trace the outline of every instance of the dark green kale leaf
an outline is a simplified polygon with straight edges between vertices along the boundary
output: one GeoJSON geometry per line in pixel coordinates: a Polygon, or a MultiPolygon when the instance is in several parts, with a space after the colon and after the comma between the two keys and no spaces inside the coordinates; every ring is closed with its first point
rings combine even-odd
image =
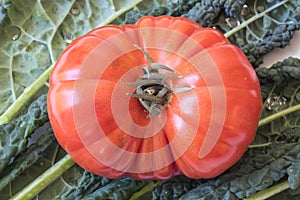
{"type": "Polygon", "coordinates": [[[0,191],[23,172],[34,164],[42,157],[42,153],[55,141],[53,133],[51,129],[48,129],[46,133],[41,135],[37,142],[33,144],[28,148],[21,154],[15,158],[13,162],[1,173],[0,174],[0,191]]]}
{"type": "Polygon", "coordinates": [[[288,178],[290,188],[295,189],[300,188],[298,166],[294,166],[300,162],[300,129],[298,129],[298,141],[293,143],[279,142],[273,144],[266,148],[258,148],[250,149],[238,163],[222,175],[214,179],[209,180],[207,183],[201,184],[199,186],[183,195],[180,199],[242,199],[250,196],[259,191],[261,191],[288,178]]]}
{"type": "Polygon", "coordinates": [[[198,3],[193,7],[187,13],[182,16],[184,16],[196,22],[205,27],[209,27],[217,17],[219,14],[221,10],[221,8],[219,5],[215,6],[212,5],[212,1],[206,0],[205,0],[198,3]]]}
{"type": "Polygon", "coordinates": [[[48,115],[46,107],[46,95],[42,95],[30,105],[26,113],[15,119],[8,124],[1,125],[0,128],[0,174],[7,165],[8,165],[12,158],[18,155],[26,149],[29,140],[31,135],[33,134],[35,130],[42,126],[48,119],[48,115]]]}
{"type": "Polygon", "coordinates": [[[298,0],[282,1],[266,1],[248,0],[241,11],[241,15],[231,18],[221,17],[215,25],[216,26],[221,27],[221,31],[229,33],[236,28],[237,32],[233,34],[229,34],[229,40],[240,47],[246,55],[254,67],[258,67],[263,61],[263,56],[270,52],[275,48],[282,48],[288,45],[295,31],[300,29],[300,3],[298,0]],[[232,27],[229,22],[234,20],[236,22],[232,27]],[[240,29],[241,25],[246,25],[244,29],[240,29]],[[221,25],[225,23],[225,27],[221,25]]]}
{"type": "Polygon", "coordinates": [[[183,15],[193,20],[206,27],[215,27],[225,34],[231,42],[239,46],[244,52],[255,68],[262,63],[262,57],[273,49],[277,47],[282,48],[288,45],[295,31],[300,29],[300,2],[296,0],[286,1],[259,1],[255,0],[241,1],[217,1],[206,1],[204,0],[194,6],[188,13],[183,15]]]}
{"type": "Polygon", "coordinates": [[[150,181],[139,181],[129,178],[124,178],[117,180],[110,183],[102,187],[90,194],[81,199],[84,200],[98,200],[107,199],[120,200],[124,199],[124,200],[128,199],[136,192],[143,188],[150,181]]]}
{"type": "MultiPolygon", "coordinates": [[[[276,63],[269,69],[265,68],[261,68],[257,69],[257,74],[259,78],[261,85],[261,92],[264,103],[264,105],[262,113],[261,118],[265,118],[268,116],[300,104],[300,60],[295,58],[288,58],[281,62],[276,63]]],[[[261,127],[258,131],[258,133],[254,144],[264,142],[264,143],[273,142],[279,142],[288,140],[289,142],[293,142],[298,140],[299,134],[296,130],[300,127],[300,111],[296,111],[277,119],[272,121],[271,123],[261,127]],[[286,130],[289,130],[288,135],[286,130]],[[294,129],[295,131],[290,131],[294,129]]]]}
{"type": "Polygon", "coordinates": [[[258,67],[262,63],[264,54],[265,55],[275,48],[282,48],[288,45],[295,31],[300,29],[300,2],[296,0],[284,1],[275,1],[239,0],[241,1],[223,0],[217,1],[203,0],[190,9],[187,14],[182,15],[193,20],[205,27],[212,27],[216,28],[225,34],[225,36],[233,43],[240,47],[246,55],[254,67],[258,67]]]}
{"type": "Polygon", "coordinates": [[[201,182],[204,182],[205,180],[195,180],[182,176],[178,176],[180,177],[176,177],[169,181],[167,181],[167,182],[157,186],[152,192],[152,199],[155,200],[161,200],[174,199],[178,199],[184,194],[201,184],[201,182]]]}
{"type": "Polygon", "coordinates": [[[217,21],[219,17],[220,14],[226,15],[229,17],[235,17],[239,16],[244,5],[246,1],[247,0],[240,0],[236,1],[228,0],[213,0],[215,1],[207,0],[203,0],[203,1],[196,3],[187,13],[182,15],[183,16],[188,18],[196,22],[205,27],[211,27],[213,23],[217,21]],[[225,11],[222,14],[221,11],[225,11]]]}
{"type": "MultiPolygon", "coordinates": [[[[201,199],[205,200],[216,199],[220,199],[234,200],[241,199],[248,197],[256,192],[267,188],[285,178],[289,174],[294,163],[298,163],[300,160],[297,156],[299,157],[300,153],[300,144],[296,143],[291,144],[274,144],[268,148],[260,149],[252,149],[247,152],[241,161],[222,175],[216,178],[201,182],[201,180],[190,180],[187,184],[186,182],[174,184],[171,180],[155,188],[152,193],[152,199],[201,199]],[[184,185],[187,190],[184,190],[184,185]],[[192,187],[194,184],[196,188],[192,187]]],[[[293,177],[289,175],[289,179],[296,179],[298,176],[297,171],[292,170],[294,174],[293,177]]],[[[300,186],[297,182],[297,187],[300,186]]]]}
{"type": "MultiPolygon", "coordinates": [[[[268,148],[263,153],[262,149],[252,149],[248,151],[242,160],[224,174],[214,179],[209,180],[207,183],[202,184],[185,194],[179,199],[243,199],[257,192],[265,189],[285,179],[290,170],[290,166],[300,161],[297,155],[300,151],[300,144],[295,143],[291,144],[285,144],[275,144],[268,148]]],[[[300,173],[296,173],[292,177],[299,177],[300,173]]],[[[300,187],[299,183],[296,187],[300,187]]]]}
{"type": "Polygon", "coordinates": [[[197,4],[195,3],[201,2],[201,0],[176,0],[178,1],[166,0],[168,1],[157,4],[149,4],[149,1],[140,4],[134,9],[133,9],[125,14],[125,16],[123,16],[122,24],[132,24],[134,23],[140,18],[147,15],[154,16],[167,15],[176,17],[185,14],[197,4]]]}
{"type": "Polygon", "coordinates": [[[136,22],[140,17],[148,15],[153,16],[167,15],[176,17],[183,16],[191,19],[197,22],[203,26],[209,26],[212,22],[216,20],[221,10],[224,10],[225,14],[229,16],[238,16],[241,11],[246,0],[240,0],[236,1],[228,0],[178,0],[174,2],[169,0],[165,4],[161,4],[154,6],[147,6],[146,9],[143,4],[138,6],[134,9],[126,13],[123,23],[127,23],[131,24],[136,22]]]}
{"type": "Polygon", "coordinates": [[[85,196],[94,192],[94,191],[107,184],[111,181],[110,179],[92,174],[84,170],[84,172],[82,169],[82,176],[77,180],[75,184],[62,194],[61,195],[58,199],[65,200],[80,200],[85,196]]]}

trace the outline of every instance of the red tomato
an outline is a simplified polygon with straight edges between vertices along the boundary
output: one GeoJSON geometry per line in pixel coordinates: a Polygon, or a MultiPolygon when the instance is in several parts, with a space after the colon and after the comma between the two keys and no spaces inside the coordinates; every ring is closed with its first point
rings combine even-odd
{"type": "Polygon", "coordinates": [[[48,98],[49,117],[57,140],[75,162],[90,172],[111,178],[129,176],[138,179],[168,179],[180,173],[192,178],[209,178],[217,176],[233,165],[242,155],[254,138],[262,106],[259,82],[251,65],[240,49],[233,45],[218,31],[210,28],[203,28],[196,23],[181,17],[176,18],[167,16],[155,17],[146,16],[140,19],[136,24],[120,26],[111,25],[98,28],[73,41],[59,58],[50,78],[50,88],[48,98]]]}

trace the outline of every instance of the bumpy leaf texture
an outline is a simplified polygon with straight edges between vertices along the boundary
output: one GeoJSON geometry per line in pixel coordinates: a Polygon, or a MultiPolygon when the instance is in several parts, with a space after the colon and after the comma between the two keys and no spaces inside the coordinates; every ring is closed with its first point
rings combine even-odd
{"type": "Polygon", "coordinates": [[[296,143],[288,144],[282,143],[278,143],[271,146],[267,149],[251,150],[247,153],[243,160],[237,164],[225,174],[219,177],[201,185],[185,194],[179,199],[224,199],[242,199],[248,197],[253,194],[269,187],[284,179],[288,174],[290,187],[293,189],[299,188],[299,183],[293,180],[300,174],[290,175],[291,166],[294,164],[299,162],[299,159],[300,145],[296,143]]]}
{"type": "Polygon", "coordinates": [[[43,125],[48,119],[48,114],[46,108],[46,95],[43,95],[31,104],[25,114],[17,118],[8,124],[1,125],[0,128],[0,174],[7,165],[8,165],[12,158],[18,155],[26,149],[28,142],[30,137],[36,129],[43,125]]]}
{"type": "MultiPolygon", "coordinates": [[[[60,149],[58,144],[55,141],[52,130],[48,129],[49,127],[45,126],[45,133],[40,135],[36,142],[29,146],[23,153],[16,157],[12,163],[1,173],[1,177],[5,179],[12,178],[14,179],[0,192],[0,199],[8,199],[22,189],[28,184],[35,180],[35,179],[49,168],[66,154],[63,150],[60,149]]],[[[67,176],[65,174],[55,181],[55,183],[61,182],[60,187],[54,188],[52,186],[50,192],[45,195],[42,191],[39,195],[40,199],[53,199],[55,195],[63,192],[69,185],[65,183],[72,182],[69,180],[73,180],[73,182],[79,178],[80,170],[74,167],[69,169],[67,176]]],[[[0,182],[2,184],[3,179],[0,182]]]]}
{"type": "Polygon", "coordinates": [[[213,23],[217,21],[218,16],[221,14],[226,15],[229,17],[237,17],[239,16],[242,9],[245,4],[246,0],[240,0],[236,1],[228,0],[218,0],[212,1],[208,0],[204,0],[195,4],[187,13],[183,15],[195,21],[205,27],[211,27],[213,23]]]}
{"type": "Polygon", "coordinates": [[[104,177],[98,176],[97,176],[86,171],[83,171],[81,176],[76,182],[76,183],[69,188],[59,197],[56,199],[67,200],[81,200],[84,196],[88,195],[103,186],[111,182],[111,180],[104,177]]]}
{"type": "Polygon", "coordinates": [[[117,181],[108,184],[103,187],[102,187],[90,194],[81,199],[84,200],[88,200],[105,199],[109,200],[110,199],[114,200],[121,199],[129,199],[135,192],[139,190],[147,184],[147,181],[137,181],[133,179],[129,178],[124,178],[117,181]]]}
{"type": "Polygon", "coordinates": [[[33,144],[22,153],[22,155],[18,156],[14,159],[14,162],[7,167],[1,174],[0,172],[0,191],[2,190],[14,180],[22,173],[27,169],[33,165],[35,163],[42,157],[42,153],[55,141],[53,133],[51,129],[48,129],[46,133],[41,135],[37,142],[33,144]]]}
{"type": "MultiPolygon", "coordinates": [[[[289,58],[281,62],[276,63],[270,69],[262,68],[257,69],[257,73],[260,79],[261,85],[261,91],[262,97],[265,103],[262,113],[262,119],[270,115],[287,108],[300,104],[300,92],[299,94],[300,86],[300,63],[299,59],[293,58],[289,58]]],[[[296,141],[299,136],[299,133],[294,133],[285,134],[285,131],[300,128],[300,111],[297,111],[284,116],[284,117],[278,119],[271,122],[269,125],[261,127],[258,131],[259,141],[254,140],[254,143],[258,143],[262,141],[267,142],[280,142],[288,140],[288,141],[292,142],[296,141]]]]}
{"type": "Polygon", "coordinates": [[[152,192],[152,199],[155,200],[175,199],[178,199],[183,195],[189,191],[195,188],[206,181],[201,179],[197,180],[190,179],[186,177],[182,176],[180,176],[172,179],[163,184],[156,186],[152,192]]]}
{"type": "MultiPolygon", "coordinates": [[[[262,63],[263,55],[269,53],[273,49],[277,47],[282,48],[288,45],[295,31],[300,29],[300,0],[295,0],[275,1],[277,0],[268,1],[248,0],[241,11],[241,15],[235,17],[237,24],[247,24],[246,28],[228,38],[233,42],[238,45],[244,52],[254,67],[260,66],[258,65],[262,63]],[[246,22],[254,18],[259,15],[263,16],[251,23],[246,22]]],[[[228,24],[231,19],[225,18],[224,21],[228,24]]],[[[222,27],[227,32],[228,28],[222,27]]]]}

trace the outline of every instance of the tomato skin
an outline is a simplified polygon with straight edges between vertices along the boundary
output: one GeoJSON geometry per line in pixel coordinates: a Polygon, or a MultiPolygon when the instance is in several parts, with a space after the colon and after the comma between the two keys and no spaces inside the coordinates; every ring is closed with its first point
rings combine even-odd
{"type": "Polygon", "coordinates": [[[49,118],[56,137],[60,144],[78,165],[93,173],[111,178],[117,178],[128,176],[141,180],[150,179],[168,179],[179,174],[183,174],[191,178],[211,178],[217,176],[233,165],[243,154],[254,138],[262,106],[259,82],[251,65],[241,50],[232,44],[218,31],[210,28],[205,28],[185,18],[165,16],[157,17],[146,16],[140,19],[136,24],[120,26],[111,25],[98,28],[75,40],[67,47],[58,60],[50,78],[50,88],[48,98],[48,108],[49,118]],[[149,54],[155,63],[163,64],[173,69],[184,78],[172,80],[174,86],[182,86],[183,83],[193,88],[192,91],[174,94],[169,105],[160,116],[149,119],[138,99],[127,96],[125,90],[133,91],[135,87],[129,86],[123,83],[137,80],[142,74],[141,67],[150,64],[142,52],[134,48],[132,44],[137,44],[149,54]],[[149,127],[156,130],[154,135],[148,136],[149,127]],[[124,112],[129,112],[130,119],[127,123],[124,112]],[[99,55],[99,48],[106,49],[99,55]],[[164,151],[159,151],[165,147],[164,151]]]}

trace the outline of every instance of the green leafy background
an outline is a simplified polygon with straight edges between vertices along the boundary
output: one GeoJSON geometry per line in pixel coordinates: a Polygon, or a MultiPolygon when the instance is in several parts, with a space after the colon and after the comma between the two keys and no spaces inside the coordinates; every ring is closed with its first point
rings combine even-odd
{"type": "MultiPolygon", "coordinates": [[[[71,41],[92,29],[109,23],[118,24],[133,23],[144,15],[161,15],[182,16],[192,19],[203,26],[216,28],[225,34],[231,42],[239,46],[247,56],[255,68],[261,64],[263,56],[277,47],[286,47],[296,30],[300,29],[300,0],[286,0],[282,1],[272,0],[265,1],[249,0],[151,0],[92,0],[88,1],[62,0],[49,1],[45,0],[3,0],[0,4],[0,112],[4,117],[8,113],[14,116],[7,124],[0,125],[0,199],[8,199],[66,155],[56,142],[48,120],[46,106],[47,81],[40,81],[37,92],[26,94],[37,86],[36,81],[41,75],[47,77],[46,70],[51,68],[62,51],[71,41]],[[27,96],[20,109],[10,109],[11,105],[18,104],[21,94],[27,96]]],[[[91,174],[75,165],[34,198],[38,199],[135,199],[140,196],[145,199],[239,199],[248,197],[258,192],[285,182],[289,188],[272,199],[300,199],[300,111],[295,111],[260,127],[253,143],[254,148],[250,148],[239,162],[218,178],[194,180],[180,176],[165,182],[159,181],[138,181],[128,178],[113,180],[91,174]]],[[[270,69],[257,68],[257,74],[261,82],[262,96],[265,103],[261,119],[300,104],[300,63],[298,59],[290,58],[276,64],[270,69]],[[274,96],[285,98],[285,103],[276,110],[267,110],[267,99],[274,96]]]]}

